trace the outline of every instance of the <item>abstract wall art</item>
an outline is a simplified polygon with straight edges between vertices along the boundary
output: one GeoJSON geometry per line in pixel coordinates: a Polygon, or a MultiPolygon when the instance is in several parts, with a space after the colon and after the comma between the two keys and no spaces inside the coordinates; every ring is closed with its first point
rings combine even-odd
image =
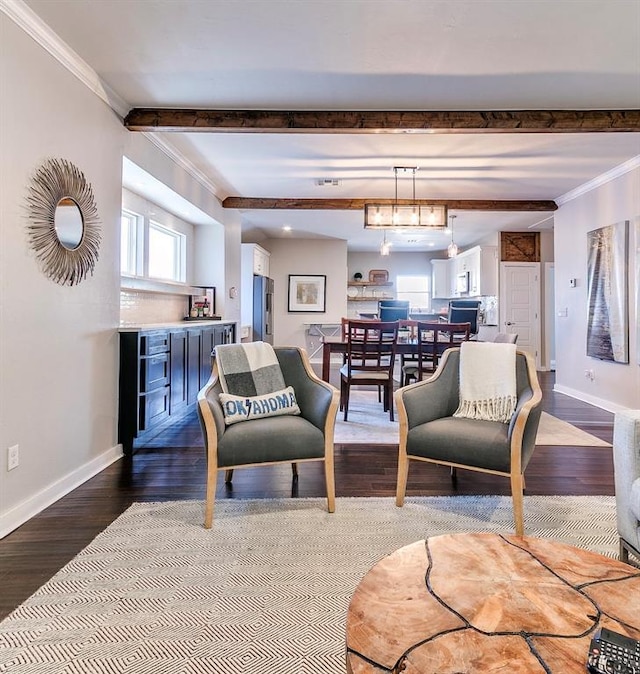
{"type": "Polygon", "coordinates": [[[629,221],[623,221],[613,225],[605,226],[587,233],[588,241],[588,268],[587,273],[588,297],[587,355],[598,359],[622,363],[629,363],[628,292],[628,243],[629,221]]]}

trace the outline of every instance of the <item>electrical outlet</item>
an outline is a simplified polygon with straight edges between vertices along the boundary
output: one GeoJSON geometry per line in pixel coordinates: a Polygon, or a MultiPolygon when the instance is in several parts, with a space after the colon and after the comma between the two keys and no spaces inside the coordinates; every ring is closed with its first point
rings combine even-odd
{"type": "Polygon", "coordinates": [[[10,471],[18,467],[19,465],[19,445],[10,446],[7,451],[7,470],[10,471]]]}

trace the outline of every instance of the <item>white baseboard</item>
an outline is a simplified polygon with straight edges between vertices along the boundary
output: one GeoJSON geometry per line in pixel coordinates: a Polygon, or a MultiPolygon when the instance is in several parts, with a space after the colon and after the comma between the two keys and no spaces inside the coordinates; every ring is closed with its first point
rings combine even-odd
{"type": "Polygon", "coordinates": [[[630,409],[624,406],[618,405],[607,400],[599,398],[571,388],[556,384],[553,391],[561,393],[613,413],[630,409]]]}
{"type": "Polygon", "coordinates": [[[123,456],[122,445],[119,444],[107,450],[97,457],[14,507],[0,516],[0,539],[4,537],[13,531],[43,510],[100,472],[123,456]]]}

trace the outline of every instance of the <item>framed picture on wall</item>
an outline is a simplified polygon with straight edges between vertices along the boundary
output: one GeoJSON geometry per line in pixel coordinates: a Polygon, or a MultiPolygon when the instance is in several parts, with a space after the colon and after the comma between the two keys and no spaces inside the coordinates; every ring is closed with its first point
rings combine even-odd
{"type": "Polygon", "coordinates": [[[288,310],[290,313],[297,312],[301,313],[314,312],[326,312],[326,275],[289,275],[288,304],[288,310]]]}
{"type": "Polygon", "coordinates": [[[628,290],[628,237],[629,221],[623,221],[613,225],[605,226],[587,233],[588,241],[588,267],[587,272],[588,302],[587,344],[587,355],[598,359],[629,364],[628,290]]]}

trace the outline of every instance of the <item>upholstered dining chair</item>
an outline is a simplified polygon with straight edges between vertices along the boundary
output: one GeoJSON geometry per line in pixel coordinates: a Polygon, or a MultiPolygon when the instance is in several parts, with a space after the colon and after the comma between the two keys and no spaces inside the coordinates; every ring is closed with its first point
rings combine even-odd
{"type": "Polygon", "coordinates": [[[499,332],[494,336],[493,343],[510,343],[514,344],[517,342],[518,334],[516,333],[511,333],[499,332]]]}
{"type": "Polygon", "coordinates": [[[479,330],[478,319],[481,301],[477,300],[455,299],[457,300],[450,300],[448,310],[448,317],[447,322],[452,323],[458,323],[469,322],[471,326],[470,330],[471,338],[475,338],[479,330]]]}
{"type": "Polygon", "coordinates": [[[285,384],[293,388],[300,411],[300,415],[272,416],[248,420],[226,426],[223,409],[219,398],[222,388],[215,359],[210,380],[199,392],[197,408],[204,439],[207,461],[206,497],[204,526],[209,529],[212,524],[218,470],[225,470],[229,482],[234,468],[281,463],[290,463],[294,464],[321,460],[324,464],[328,511],[335,512],[334,454],[334,429],[339,400],[338,389],[319,378],[312,369],[305,350],[295,347],[273,347],[283,375],[285,384]]]}
{"type": "Polygon", "coordinates": [[[515,368],[517,405],[509,423],[454,417],[459,401],[459,374],[460,348],[452,348],[445,352],[434,375],[430,378],[399,389],[395,395],[400,425],[399,457],[396,496],[396,503],[400,508],[404,502],[410,461],[415,460],[450,466],[453,479],[457,468],[496,474],[510,478],[516,534],[524,535],[523,506],[524,472],[532,455],[541,412],[541,391],[532,357],[521,351],[516,352],[515,368]]]}
{"type": "Polygon", "coordinates": [[[415,330],[417,342],[417,355],[415,360],[404,360],[402,364],[402,375],[403,387],[414,381],[421,381],[424,375],[433,373],[437,368],[440,357],[445,350],[459,344],[463,341],[468,341],[470,337],[470,323],[416,322],[415,330]]]}
{"type": "Polygon", "coordinates": [[[393,402],[393,395],[395,355],[399,325],[397,321],[392,322],[368,321],[348,321],[347,333],[346,362],[340,369],[341,381],[340,408],[344,414],[344,421],[348,421],[348,411],[350,391],[352,385],[371,386],[382,386],[384,410],[389,412],[391,421],[394,421],[393,402]]]}

